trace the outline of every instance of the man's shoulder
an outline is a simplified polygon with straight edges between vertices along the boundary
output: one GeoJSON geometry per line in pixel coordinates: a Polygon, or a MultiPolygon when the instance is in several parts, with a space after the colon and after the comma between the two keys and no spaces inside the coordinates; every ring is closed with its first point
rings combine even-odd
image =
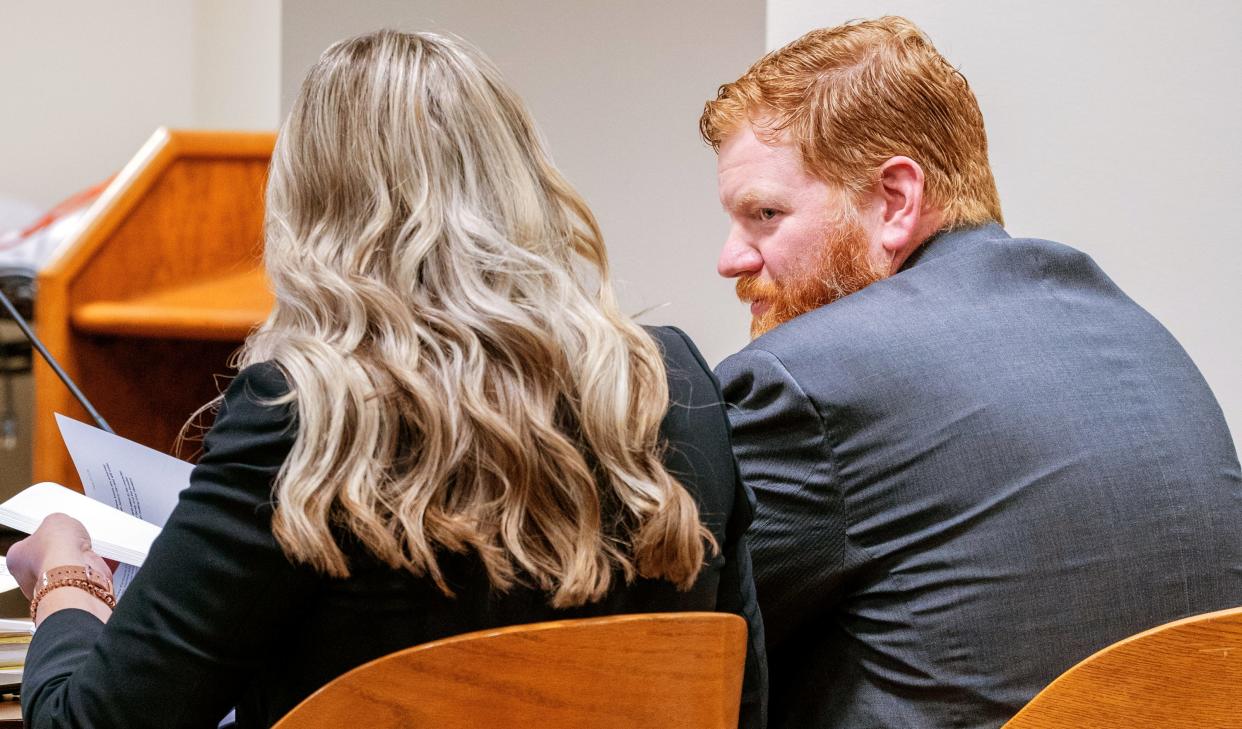
{"type": "Polygon", "coordinates": [[[894,286],[886,279],[831,304],[817,308],[782,324],[750,342],[746,347],[724,359],[715,370],[723,385],[741,373],[753,373],[757,370],[774,370],[795,381],[808,377],[818,378],[821,372],[850,366],[879,353],[894,339],[895,312],[908,308],[919,295],[906,287],[894,286]]]}
{"type": "Polygon", "coordinates": [[[1086,253],[1066,245],[1042,239],[1008,237],[997,225],[983,229],[957,232],[932,240],[908,267],[851,295],[790,320],[751,342],[747,347],[722,361],[715,371],[727,391],[729,381],[771,368],[810,389],[819,390],[836,382],[879,376],[888,366],[931,366],[937,356],[952,356],[951,350],[969,350],[968,341],[982,342],[997,335],[997,321],[1031,301],[1071,288],[1090,298],[1133,306],[1086,253]],[[957,340],[962,347],[948,346],[957,340]]]}

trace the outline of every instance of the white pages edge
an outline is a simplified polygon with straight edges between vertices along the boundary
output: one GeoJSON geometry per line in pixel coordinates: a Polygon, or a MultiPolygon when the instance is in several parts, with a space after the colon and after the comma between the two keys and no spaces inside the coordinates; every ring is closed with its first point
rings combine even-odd
{"type": "Polygon", "coordinates": [[[94,551],[102,557],[135,566],[141,565],[150,549],[152,543],[161,530],[156,526],[52,482],[42,482],[26,488],[0,505],[0,523],[26,533],[32,533],[46,517],[54,513],[63,513],[76,519],[84,525],[90,535],[94,551]]]}

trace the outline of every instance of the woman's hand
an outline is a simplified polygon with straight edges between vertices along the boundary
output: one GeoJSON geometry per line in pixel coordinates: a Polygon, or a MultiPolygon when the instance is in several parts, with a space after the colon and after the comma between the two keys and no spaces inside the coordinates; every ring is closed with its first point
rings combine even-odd
{"type": "Polygon", "coordinates": [[[31,535],[13,545],[7,554],[7,567],[28,599],[32,597],[37,580],[47,569],[66,565],[83,565],[111,578],[112,571],[101,557],[93,551],[90,536],[81,523],[69,516],[57,513],[49,515],[31,535]]]}

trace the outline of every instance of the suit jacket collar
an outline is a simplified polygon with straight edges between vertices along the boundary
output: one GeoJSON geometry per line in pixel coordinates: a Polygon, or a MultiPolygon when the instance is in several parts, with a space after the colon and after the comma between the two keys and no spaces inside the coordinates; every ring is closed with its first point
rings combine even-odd
{"type": "Polygon", "coordinates": [[[906,270],[920,263],[937,259],[961,250],[973,247],[989,240],[1011,238],[999,224],[992,222],[980,226],[943,231],[935,234],[919,247],[902,266],[901,271],[906,270]]]}

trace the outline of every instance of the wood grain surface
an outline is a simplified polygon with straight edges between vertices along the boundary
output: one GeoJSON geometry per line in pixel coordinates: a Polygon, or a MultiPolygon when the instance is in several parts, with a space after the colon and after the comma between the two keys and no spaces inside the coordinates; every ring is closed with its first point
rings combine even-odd
{"type": "Polygon", "coordinates": [[[313,694],[275,725],[274,729],[338,729],[348,727],[375,729],[473,729],[481,727],[527,727],[543,729],[733,729],[737,726],[747,627],[739,616],[715,613],[670,613],[552,622],[473,633],[406,649],[352,670],[313,694]]]}
{"type": "Polygon", "coordinates": [[[195,281],[179,287],[163,289],[125,300],[113,301],[98,301],[75,308],[72,314],[72,324],[77,331],[90,334],[175,339],[198,339],[236,342],[243,340],[259,321],[263,320],[271,310],[274,300],[261,270],[254,269],[241,273],[195,281]]]}
{"type": "Polygon", "coordinates": [[[1213,729],[1242,727],[1242,607],[1178,620],[1128,638],[1091,655],[1055,680],[1004,726],[1009,729],[1158,727],[1162,729],[1213,729]]]}

